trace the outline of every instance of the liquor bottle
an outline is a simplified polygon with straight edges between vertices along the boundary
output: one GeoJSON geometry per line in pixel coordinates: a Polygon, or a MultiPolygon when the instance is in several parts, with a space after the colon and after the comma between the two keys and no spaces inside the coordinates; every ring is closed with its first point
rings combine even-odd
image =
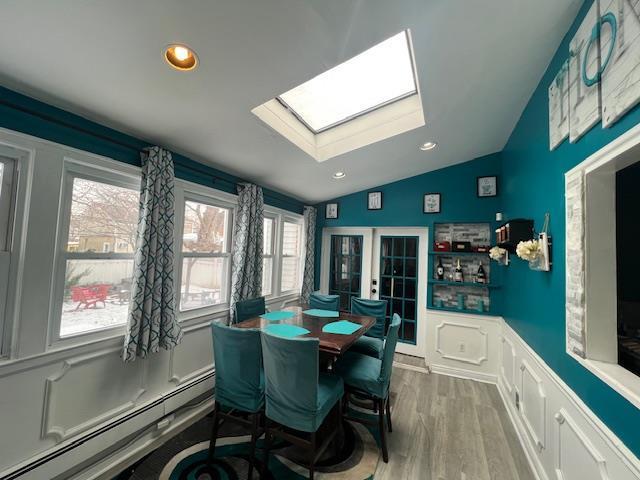
{"type": "Polygon", "coordinates": [[[460,259],[457,259],[457,263],[454,272],[453,280],[456,282],[462,282],[464,281],[464,277],[462,268],[460,263],[460,259]]]}
{"type": "Polygon", "coordinates": [[[487,282],[487,277],[484,269],[482,264],[481,262],[476,275],[476,283],[482,284],[486,284],[487,282]]]}
{"type": "Polygon", "coordinates": [[[444,280],[444,267],[443,265],[440,257],[438,257],[438,263],[436,267],[436,276],[437,280],[444,280]]]}

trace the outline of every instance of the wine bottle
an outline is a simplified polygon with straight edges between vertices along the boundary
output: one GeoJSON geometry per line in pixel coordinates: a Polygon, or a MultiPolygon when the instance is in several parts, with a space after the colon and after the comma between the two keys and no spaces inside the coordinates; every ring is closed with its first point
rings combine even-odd
{"type": "Polygon", "coordinates": [[[476,283],[485,284],[487,283],[487,277],[484,269],[482,264],[481,262],[476,275],[476,283]]]}
{"type": "Polygon", "coordinates": [[[460,263],[460,259],[457,259],[457,263],[454,272],[454,278],[453,278],[455,282],[462,282],[464,281],[464,277],[462,268],[460,263]]]}
{"type": "Polygon", "coordinates": [[[438,263],[436,267],[436,276],[437,280],[444,280],[444,267],[442,263],[441,257],[438,257],[438,263]]]}

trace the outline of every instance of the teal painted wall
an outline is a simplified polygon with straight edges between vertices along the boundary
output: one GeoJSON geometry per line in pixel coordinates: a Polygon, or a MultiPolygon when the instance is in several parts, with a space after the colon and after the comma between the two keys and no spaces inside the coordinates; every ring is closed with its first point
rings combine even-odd
{"type": "MultiPolygon", "coordinates": [[[[24,133],[86,151],[112,158],[133,165],[140,165],[139,152],[118,144],[136,147],[140,150],[151,143],[130,136],[88,120],[84,118],[5,88],[0,87],[0,127],[24,133]]],[[[230,193],[236,193],[234,184],[244,180],[181,155],[173,154],[176,177],[218,189],[230,193]]],[[[265,202],[270,205],[298,213],[302,213],[303,203],[280,193],[264,188],[265,202]]]]}
{"type": "MultiPolygon", "coordinates": [[[[318,210],[316,245],[316,287],[319,286],[321,246],[321,233],[323,227],[365,226],[395,226],[428,227],[431,231],[434,223],[445,222],[492,222],[495,218],[495,213],[500,211],[500,196],[487,198],[478,198],[476,192],[476,180],[478,176],[498,175],[500,189],[501,175],[501,154],[492,154],[471,161],[352,194],[333,200],[339,202],[339,219],[324,219],[326,202],[317,206],[318,210]],[[433,192],[441,192],[441,214],[423,214],[423,194],[433,192]],[[367,210],[367,193],[374,190],[383,192],[383,210],[367,210]]],[[[425,154],[425,163],[438,152],[434,151],[425,154]]]]}
{"type": "Polygon", "coordinates": [[[564,263],[565,241],[564,176],[566,172],[640,121],[640,108],[634,109],[609,129],[603,129],[598,124],[574,145],[566,141],[553,152],[549,152],[548,129],[548,104],[547,89],[569,52],[569,42],[593,1],[587,0],[559,48],[529,102],[502,153],[503,164],[502,199],[506,218],[525,217],[534,219],[539,230],[545,212],[551,212],[550,232],[553,236],[554,248],[553,268],[549,274],[530,271],[524,262],[516,261],[504,271],[503,313],[506,320],[520,335],[636,455],[640,456],[640,411],[580,365],[565,353],[565,267],[564,263]]]}

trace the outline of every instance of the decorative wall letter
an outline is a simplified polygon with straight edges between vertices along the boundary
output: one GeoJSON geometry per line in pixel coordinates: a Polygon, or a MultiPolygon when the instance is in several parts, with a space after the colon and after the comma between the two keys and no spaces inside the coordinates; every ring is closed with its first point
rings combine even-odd
{"type": "Polygon", "coordinates": [[[565,62],[559,71],[548,89],[549,103],[549,129],[550,149],[553,150],[565,139],[569,136],[569,88],[568,61],[565,62]]]}
{"type": "Polygon", "coordinates": [[[640,3],[636,0],[600,0],[600,26],[602,74],[602,127],[609,127],[640,100],[640,3]]]}
{"type": "Polygon", "coordinates": [[[596,0],[582,22],[570,44],[569,73],[570,83],[569,87],[570,101],[570,142],[574,143],[600,120],[601,116],[600,109],[600,92],[599,88],[600,70],[599,40],[598,1],[596,0]]]}

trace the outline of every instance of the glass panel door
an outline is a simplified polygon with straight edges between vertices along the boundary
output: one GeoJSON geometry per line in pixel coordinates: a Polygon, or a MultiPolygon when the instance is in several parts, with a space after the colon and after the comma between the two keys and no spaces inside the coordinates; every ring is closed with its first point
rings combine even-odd
{"type": "Polygon", "coordinates": [[[346,311],[350,311],[351,297],[360,297],[361,293],[362,257],[362,251],[363,237],[355,235],[331,235],[331,242],[330,266],[329,287],[329,294],[340,295],[340,309],[346,311]]]}
{"type": "Polygon", "coordinates": [[[392,316],[396,313],[401,317],[402,321],[399,333],[399,341],[415,345],[417,330],[417,318],[416,314],[418,257],[418,237],[412,236],[381,236],[380,241],[380,299],[388,300],[387,317],[387,325],[389,324],[392,316]]]}

